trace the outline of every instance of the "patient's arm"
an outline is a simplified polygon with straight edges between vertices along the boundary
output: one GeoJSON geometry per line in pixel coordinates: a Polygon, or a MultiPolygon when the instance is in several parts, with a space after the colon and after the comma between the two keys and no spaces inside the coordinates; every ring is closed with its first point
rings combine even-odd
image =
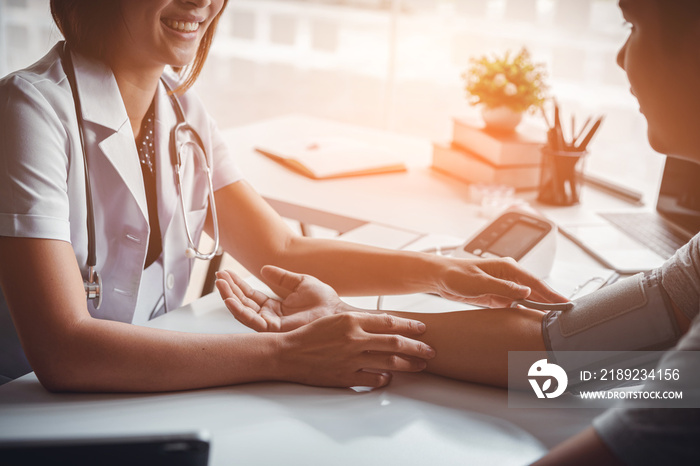
{"type": "MultiPolygon", "coordinates": [[[[427,330],[420,338],[436,350],[436,357],[428,362],[427,371],[457,379],[499,386],[507,386],[507,365],[508,351],[536,351],[545,349],[541,330],[543,313],[528,309],[506,308],[462,311],[435,314],[392,311],[385,312],[392,315],[420,320],[426,324],[427,330]]],[[[327,313],[333,313],[358,310],[341,301],[331,288],[311,276],[297,274],[274,267],[265,267],[263,273],[281,287],[291,291],[283,301],[275,300],[254,289],[231,272],[220,274],[217,286],[228,308],[242,323],[263,331],[285,331],[311,321],[327,313]]]]}
{"type": "Polygon", "coordinates": [[[428,362],[427,370],[437,374],[461,380],[506,387],[508,383],[508,351],[545,351],[542,335],[542,312],[529,309],[506,308],[460,311],[445,313],[416,313],[389,311],[388,314],[419,320],[426,324],[427,331],[418,338],[435,348],[436,357],[428,362]]]}

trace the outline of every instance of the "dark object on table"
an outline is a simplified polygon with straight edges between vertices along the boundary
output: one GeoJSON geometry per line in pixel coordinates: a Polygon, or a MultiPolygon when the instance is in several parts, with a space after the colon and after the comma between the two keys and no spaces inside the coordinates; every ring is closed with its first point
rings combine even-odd
{"type": "Polygon", "coordinates": [[[542,165],[538,201],[546,204],[566,206],[579,204],[581,187],[583,183],[583,165],[589,144],[601,125],[603,117],[599,117],[588,130],[591,119],[587,119],[583,126],[577,131],[575,124],[575,118],[571,118],[571,129],[565,133],[571,135],[568,141],[565,136],[561,118],[559,106],[555,101],[554,106],[554,120],[551,125],[546,115],[542,112],[549,128],[547,135],[547,143],[542,149],[542,165]]]}
{"type": "Polygon", "coordinates": [[[85,465],[118,466],[126,465],[133,466],[155,466],[159,465],[178,466],[204,466],[208,465],[209,443],[207,436],[201,433],[187,433],[185,434],[171,434],[108,438],[80,438],[20,441],[0,443],[0,464],[7,466],[24,465],[61,465],[81,466],[85,465]]]}
{"type": "Polygon", "coordinates": [[[586,152],[553,151],[546,145],[542,150],[543,157],[541,169],[539,193],[537,200],[545,204],[566,206],[579,204],[581,188],[583,181],[583,165],[586,152]]]}

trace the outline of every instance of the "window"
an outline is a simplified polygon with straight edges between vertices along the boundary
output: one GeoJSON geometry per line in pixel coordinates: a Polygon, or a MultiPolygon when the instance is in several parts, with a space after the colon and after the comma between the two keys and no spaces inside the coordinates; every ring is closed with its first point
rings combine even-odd
{"type": "MultiPolygon", "coordinates": [[[[580,123],[587,116],[607,116],[591,147],[586,170],[653,195],[656,189],[664,160],[650,148],[646,139],[646,124],[622,72],[615,63],[616,52],[627,36],[616,0],[230,0],[203,74],[195,87],[222,129],[296,111],[355,124],[373,126],[421,136],[438,141],[450,140],[451,117],[477,112],[466,103],[460,76],[472,56],[528,47],[535,60],[547,63],[552,91],[561,104],[565,115],[574,112],[580,123]]],[[[45,53],[58,38],[44,0],[0,0],[0,74],[29,64],[45,53]]]]}
{"type": "Polygon", "coordinates": [[[647,145],[645,120],[638,112],[637,102],[630,94],[624,73],[616,64],[616,55],[627,34],[616,0],[291,0],[283,1],[231,0],[222,22],[212,55],[198,88],[222,126],[234,125],[291,112],[301,112],[356,124],[369,125],[443,141],[450,139],[451,117],[477,112],[465,102],[461,77],[470,57],[527,46],[535,60],[547,63],[552,90],[566,114],[575,113],[580,125],[587,116],[607,116],[591,147],[586,170],[653,195],[656,189],[664,160],[647,145]]]}

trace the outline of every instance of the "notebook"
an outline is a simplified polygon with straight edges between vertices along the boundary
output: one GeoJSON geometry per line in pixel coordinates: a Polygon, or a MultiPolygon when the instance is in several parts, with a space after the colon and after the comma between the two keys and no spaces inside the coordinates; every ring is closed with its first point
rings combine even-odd
{"type": "Polygon", "coordinates": [[[406,167],[399,157],[388,149],[348,138],[333,137],[335,138],[310,138],[262,144],[254,148],[260,153],[296,172],[313,179],[317,180],[405,171],[406,167]]]}
{"type": "Polygon", "coordinates": [[[668,157],[665,165],[655,211],[605,212],[598,212],[594,221],[577,224],[567,224],[559,225],[562,233],[607,267],[624,274],[631,274],[652,269],[660,266],[700,230],[700,164],[668,157]]]}

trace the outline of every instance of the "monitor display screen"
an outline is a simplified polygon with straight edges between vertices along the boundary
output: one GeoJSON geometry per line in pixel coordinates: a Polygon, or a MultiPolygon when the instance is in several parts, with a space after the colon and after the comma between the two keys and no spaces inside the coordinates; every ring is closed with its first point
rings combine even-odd
{"type": "Polygon", "coordinates": [[[671,222],[694,235],[700,231],[700,164],[667,156],[656,208],[658,213],[671,222]]]}
{"type": "Polygon", "coordinates": [[[530,224],[522,222],[516,222],[499,238],[490,245],[488,251],[501,257],[511,257],[518,260],[526,253],[543,237],[543,230],[530,224]]]}

